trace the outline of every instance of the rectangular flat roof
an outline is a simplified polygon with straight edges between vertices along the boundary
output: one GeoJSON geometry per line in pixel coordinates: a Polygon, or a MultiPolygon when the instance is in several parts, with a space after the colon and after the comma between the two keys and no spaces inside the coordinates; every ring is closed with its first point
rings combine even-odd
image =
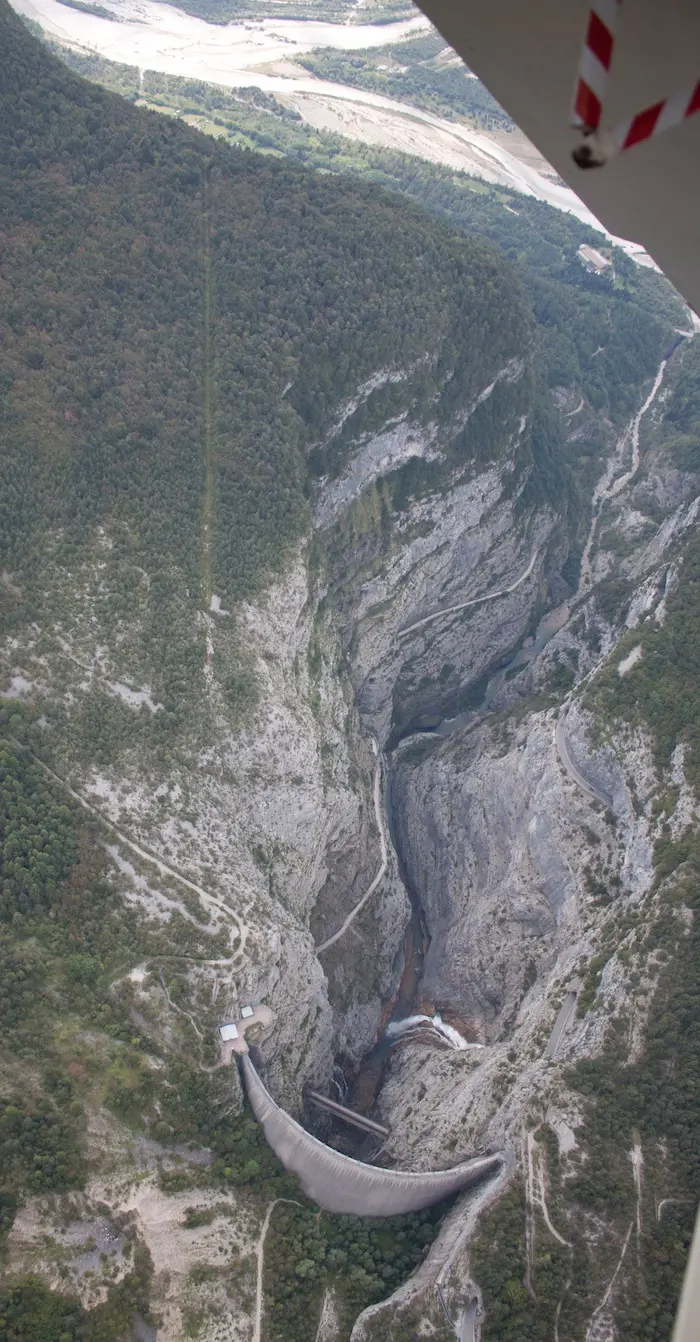
{"type": "Polygon", "coordinates": [[[245,1005],[241,1010],[241,1017],[244,1019],[248,1019],[254,1015],[254,1008],[249,1005],[245,1005]]]}
{"type": "Polygon", "coordinates": [[[219,1027],[219,1031],[222,1041],[226,1041],[238,1038],[239,1032],[235,1023],[227,1023],[219,1027]]]}
{"type": "Polygon", "coordinates": [[[586,244],[582,244],[578,249],[578,255],[601,268],[609,267],[611,263],[608,259],[597,250],[586,244]]]}

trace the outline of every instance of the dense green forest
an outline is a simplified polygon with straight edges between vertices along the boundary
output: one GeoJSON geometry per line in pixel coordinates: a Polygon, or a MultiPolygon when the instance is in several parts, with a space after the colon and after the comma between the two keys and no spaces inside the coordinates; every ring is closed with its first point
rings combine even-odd
{"type": "Polygon", "coordinates": [[[314,1208],[286,1203],[276,1208],[268,1241],[266,1293],[269,1342],[308,1342],[310,1319],[317,1319],[325,1285],[332,1282],[339,1289],[344,1331],[349,1332],[360,1310],[390,1294],[422,1261],[446,1210],[441,1206],[418,1213],[379,1220],[318,1214],[314,1208]]]}
{"type": "MultiPolygon", "coordinates": [[[[540,329],[533,350],[538,368],[541,434],[531,447],[539,465],[530,490],[566,502],[575,550],[577,531],[587,527],[587,501],[608,443],[604,419],[619,423],[635,409],[642,381],[655,371],[661,351],[674,340],[672,328],[686,321],[682,306],[665,279],[641,269],[615,249],[614,279],[589,275],[575,253],[582,242],[599,243],[599,236],[573,218],[535,200],[476,182],[465,175],[395,151],[380,149],[314,130],[274,98],[256,89],[226,90],[205,83],[145,72],[141,90],[138,70],[57,48],[61,57],[87,76],[157,106],[235,144],[270,155],[280,155],[327,172],[355,175],[404,195],[467,232],[485,237],[515,264],[540,329]],[[567,447],[549,404],[547,387],[563,387],[582,393],[600,415],[574,444],[567,447]]],[[[454,461],[428,467],[414,461],[393,480],[396,507],[403,507],[414,493],[440,487],[443,476],[454,469],[454,461]]],[[[347,425],[346,443],[335,443],[331,461],[326,452],[313,454],[314,471],[338,468],[354,425],[347,425]]],[[[428,58],[437,44],[433,34],[398,44],[414,48],[428,58]]]]}
{"type": "MultiPolygon", "coordinates": [[[[232,141],[262,152],[282,154],[328,172],[351,173],[405,195],[436,215],[492,242],[516,265],[539,327],[537,352],[543,413],[550,431],[538,441],[542,452],[537,486],[561,501],[562,489],[568,497],[569,521],[576,547],[576,527],[587,527],[587,501],[608,444],[603,419],[619,423],[635,409],[641,382],[655,371],[660,353],[674,340],[672,326],[688,323],[680,301],[663,277],[641,269],[616,249],[614,281],[587,274],[575,252],[583,241],[600,245],[599,236],[574,218],[533,199],[477,182],[467,176],[395,151],[380,149],[314,130],[300,122],[298,115],[256,89],[237,90],[235,95],[199,81],[185,80],[146,72],[145,95],[155,104],[196,121],[205,130],[228,133],[232,141]],[[546,387],[578,389],[601,415],[574,444],[567,447],[552,420],[546,387]]],[[[400,508],[420,488],[439,488],[441,469],[412,462],[395,480],[395,501],[400,508]]],[[[104,61],[87,73],[106,82],[115,78],[114,68],[104,61]]],[[[138,72],[119,71],[122,86],[137,97],[138,72]]]]}
{"type": "MultiPolygon", "coordinates": [[[[531,320],[513,269],[480,240],[371,185],[320,176],[282,161],[252,157],[74,78],[3,7],[0,22],[6,59],[0,76],[4,302],[0,362],[2,564],[21,578],[22,600],[4,594],[4,629],[42,613],[48,623],[57,611],[42,610],[49,533],[52,571],[79,566],[106,527],[109,576],[102,582],[99,617],[108,628],[139,608],[130,633],[167,713],[153,719],[158,731],[176,730],[204,649],[192,614],[218,592],[226,606],[259,590],[309,528],[309,450],[327,435],[337,410],[379,366],[411,371],[399,387],[405,405],[448,426],[509,357],[529,358],[531,320]],[[143,570],[151,577],[142,607],[135,605],[143,570]]],[[[103,698],[94,715],[105,727],[120,709],[103,698]]],[[[339,468],[347,443],[336,445],[334,467],[339,468]]]]}
{"type": "MultiPolygon", "coordinates": [[[[145,72],[142,92],[149,102],[248,149],[286,157],[327,172],[354,175],[410,197],[432,213],[490,241],[514,263],[530,299],[540,328],[540,356],[548,385],[580,388],[592,405],[618,421],[634,409],[640,383],[654,371],[665,341],[673,342],[673,326],[688,322],[682,306],[667,280],[637,266],[616,248],[614,280],[588,274],[575,253],[582,242],[600,246],[600,235],[570,216],[530,197],[488,186],[463,174],[396,151],[381,149],[307,127],[299,116],[270,95],[254,88],[229,91],[205,82],[145,72]]],[[[56,53],[82,74],[137,100],[141,91],[138,70],[54,46],[56,53]]],[[[595,444],[578,443],[578,459],[596,451],[595,444]]],[[[432,37],[409,42],[431,42],[432,37]]]]}
{"type": "Polygon", "coordinates": [[[439,34],[434,31],[378,48],[347,52],[326,48],[299,57],[298,62],[320,78],[368,89],[411,104],[451,119],[462,118],[478,126],[492,130],[512,130],[513,122],[488,91],[454,55],[439,34]]]}

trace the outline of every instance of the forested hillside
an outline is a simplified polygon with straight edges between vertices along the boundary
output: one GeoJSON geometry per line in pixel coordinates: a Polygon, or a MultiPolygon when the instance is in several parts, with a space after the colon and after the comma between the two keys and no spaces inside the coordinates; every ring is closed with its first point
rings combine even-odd
{"type": "Polygon", "coordinates": [[[117,575],[99,617],[112,624],[133,599],[139,565],[151,574],[140,656],[153,671],[166,709],[182,701],[185,682],[204,655],[190,615],[217,591],[226,604],[253,593],[284,564],[289,548],[308,527],[306,453],[325,436],[338,409],[381,367],[401,370],[393,399],[447,421],[490,381],[497,368],[530,345],[528,315],[514,274],[489,248],[372,187],[337,181],[237,152],[76,79],[33,40],[4,5],[2,24],[3,306],[0,363],[4,434],[2,465],[2,564],[22,576],[23,603],[7,595],[8,617],[22,621],[41,598],[49,535],[52,565],[76,564],[101,527],[108,530],[109,565],[117,575]],[[184,629],[177,658],[168,644],[184,629]]]}
{"type": "MultiPolygon", "coordinates": [[[[532,198],[484,183],[417,157],[315,130],[273,96],[254,87],[231,91],[206,82],[145,71],[141,81],[138,69],[49,43],[54,52],[74,70],[133,100],[141,99],[232,143],[344,176],[351,175],[401,194],[468,233],[485,237],[513,262],[529,296],[540,330],[543,372],[549,387],[580,387],[593,406],[617,421],[634,406],[640,381],[652,371],[665,339],[673,340],[673,327],[688,322],[681,302],[664,277],[634,264],[619,247],[613,250],[614,271],[600,276],[588,274],[576,252],[581,243],[601,247],[601,236],[574,217],[532,198]]],[[[408,71],[413,70],[412,51],[420,67],[435,50],[437,40],[431,35],[403,41],[388,49],[396,55],[407,51],[408,71]]],[[[450,85],[449,70],[433,71],[436,89],[443,91],[450,85]]],[[[373,69],[387,48],[372,53],[373,69]]]]}

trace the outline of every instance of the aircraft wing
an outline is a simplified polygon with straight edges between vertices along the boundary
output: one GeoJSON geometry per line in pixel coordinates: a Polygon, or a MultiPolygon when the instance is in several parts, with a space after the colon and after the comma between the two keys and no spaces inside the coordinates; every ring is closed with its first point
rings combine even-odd
{"type": "MultiPolygon", "coordinates": [[[[590,13],[589,0],[433,0],[418,0],[420,7],[550,163],[612,234],[642,244],[695,310],[700,311],[700,112],[612,157],[604,166],[582,170],[571,157],[582,135],[571,127],[572,102],[590,13]]],[[[659,101],[690,95],[700,79],[700,3],[696,0],[622,0],[595,0],[603,14],[619,10],[611,62],[603,99],[602,125],[613,129],[659,101]]]]}

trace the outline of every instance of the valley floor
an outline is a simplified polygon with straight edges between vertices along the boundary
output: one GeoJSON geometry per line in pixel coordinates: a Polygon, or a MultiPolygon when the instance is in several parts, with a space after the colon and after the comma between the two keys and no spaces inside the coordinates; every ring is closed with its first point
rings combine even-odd
{"type": "MultiPolygon", "coordinates": [[[[67,7],[56,0],[12,0],[16,11],[39,22],[49,36],[116,61],[165,74],[201,80],[231,88],[252,86],[277,95],[312,127],[332,131],[366,143],[400,150],[542,200],[605,233],[604,229],[571,189],[560,183],[539,153],[519,131],[507,136],[500,132],[480,131],[371,91],[318,79],[294,66],[294,57],[321,45],[346,51],[388,44],[430,26],[424,16],[393,24],[344,25],[288,20],[262,20],[218,28],[154,0],[112,0],[117,22],[67,7]]],[[[615,239],[637,259],[653,265],[639,245],[615,239]]]]}

